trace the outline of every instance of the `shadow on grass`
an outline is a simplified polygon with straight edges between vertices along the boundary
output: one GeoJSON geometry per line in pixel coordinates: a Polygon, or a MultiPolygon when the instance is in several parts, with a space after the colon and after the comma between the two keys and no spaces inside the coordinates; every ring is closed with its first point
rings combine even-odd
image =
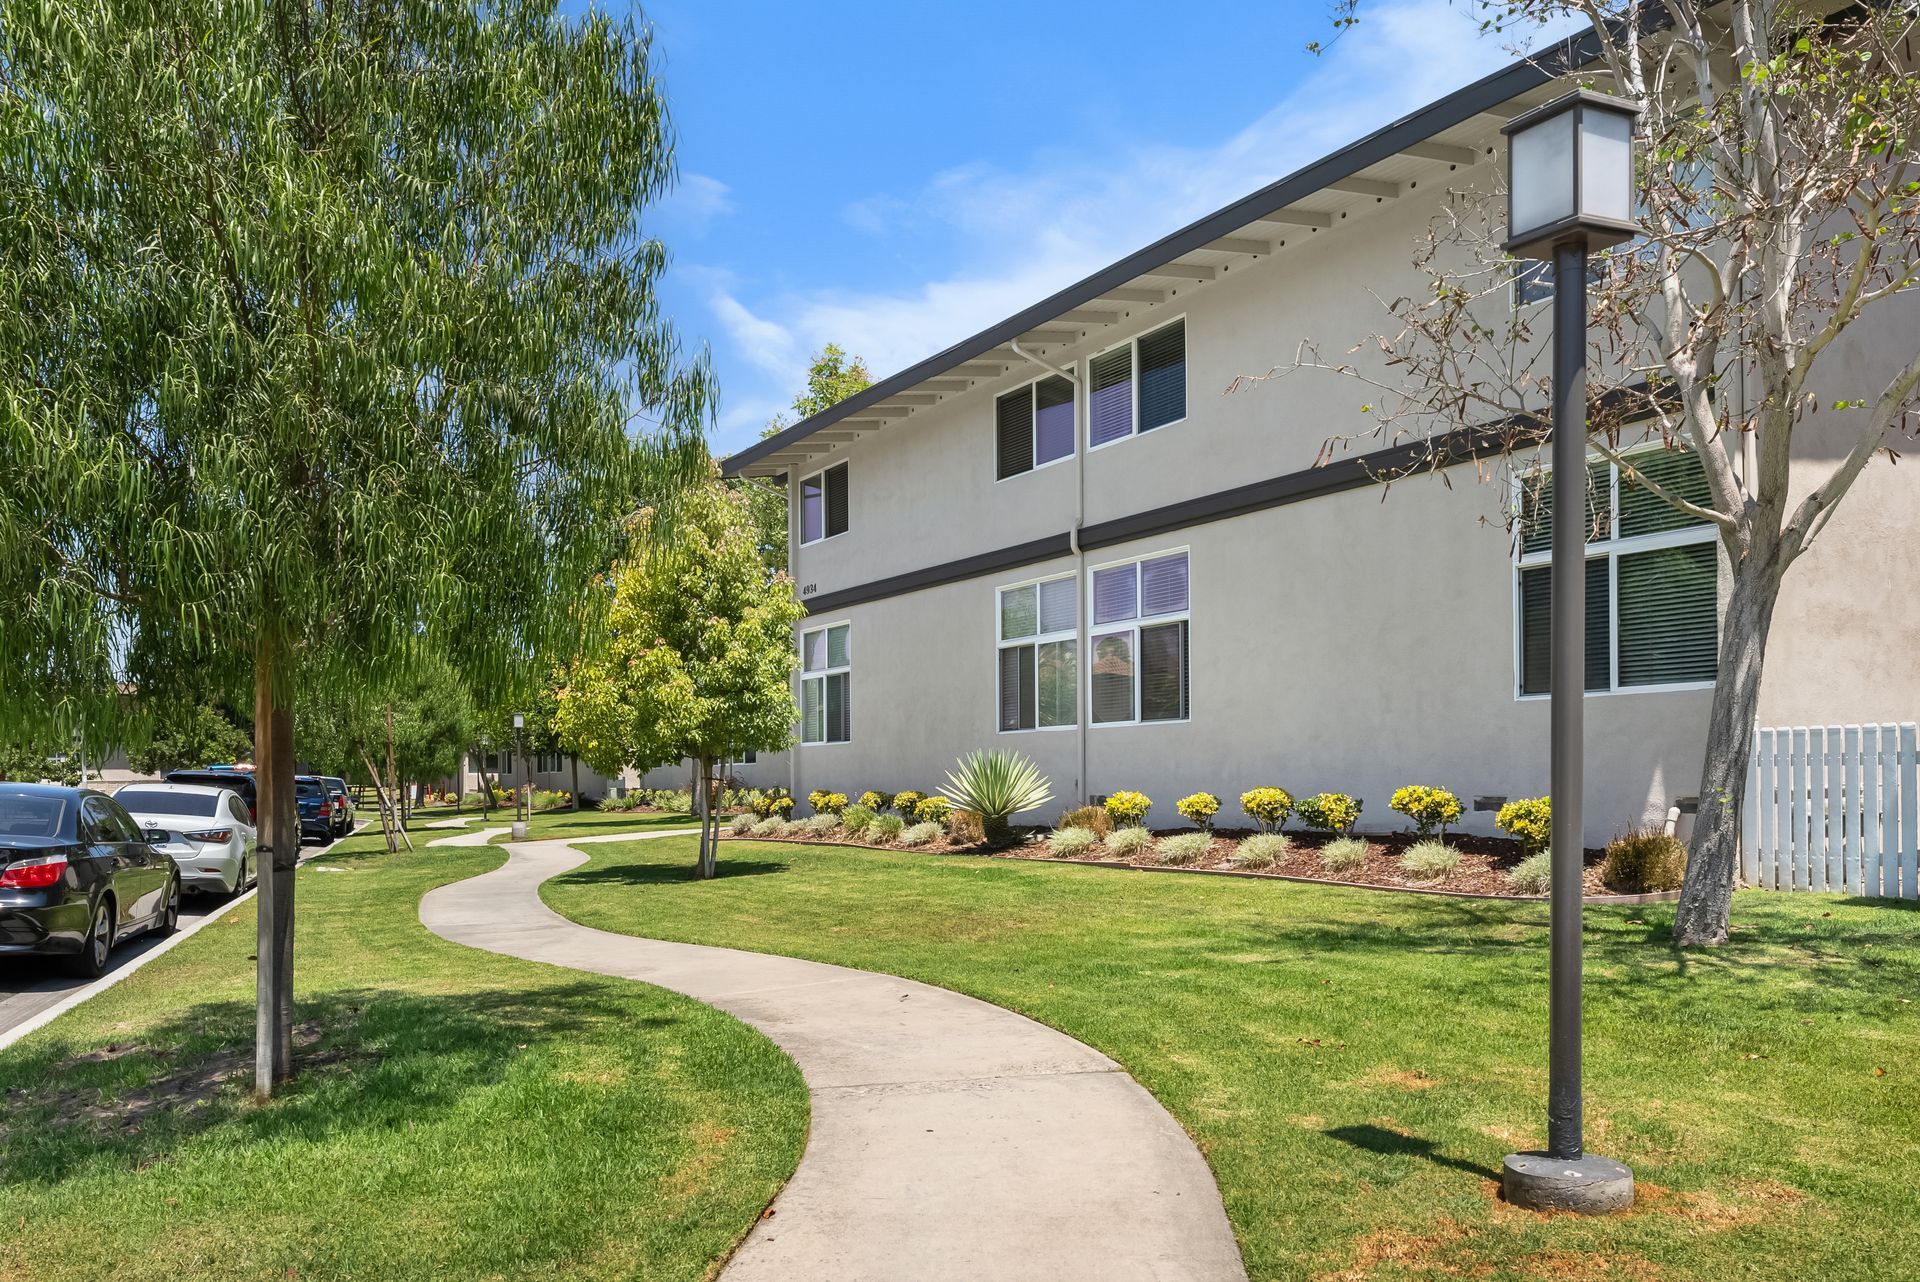
{"type": "MultiPolygon", "coordinates": [[[[553,878],[550,885],[645,885],[696,884],[700,881],[694,864],[628,863],[594,864],[553,878]]],[[[782,861],[729,858],[723,853],[717,864],[718,879],[725,879],[783,873],[789,871],[789,865],[782,861]]]]}
{"type": "Polygon", "coordinates": [[[1435,1142],[1416,1136],[1406,1135],[1371,1124],[1359,1124],[1326,1129],[1323,1134],[1354,1147],[1383,1156],[1415,1157],[1439,1165],[1488,1179],[1499,1180],[1500,1172],[1468,1160],[1448,1156],[1438,1150],[1435,1142]]]}
{"type": "MultiPolygon", "coordinates": [[[[345,1132],[393,1130],[435,1121],[506,1078],[516,1060],[552,1045],[575,1043],[588,1026],[610,1018],[605,987],[584,983],[427,997],[384,990],[346,989],[301,998],[295,1078],[264,1107],[252,1103],[253,1005],[242,1001],[206,1002],[187,1008],[177,1019],[124,1042],[73,1055],[56,1043],[37,1055],[10,1054],[0,1068],[0,1183],[55,1183],[93,1166],[146,1168],[192,1146],[238,1147],[265,1141],[317,1140],[345,1132]]],[[[620,1015],[622,1034],[643,1041],[680,1022],[672,1016],[633,1017],[620,1015]]]]}

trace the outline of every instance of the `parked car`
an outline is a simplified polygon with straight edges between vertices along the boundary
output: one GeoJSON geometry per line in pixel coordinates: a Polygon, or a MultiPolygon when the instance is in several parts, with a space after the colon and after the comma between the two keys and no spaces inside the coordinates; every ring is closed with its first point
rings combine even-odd
{"type": "Polygon", "coordinates": [[[173,860],[185,888],[190,891],[234,894],[253,884],[257,874],[258,833],[244,802],[234,790],[209,785],[176,783],[135,784],[124,786],[113,797],[127,810],[149,844],[173,860]]]}
{"type": "Polygon", "coordinates": [[[73,972],[89,979],[105,972],[111,948],[120,940],[145,931],[172,932],[178,921],[182,885],[173,861],[145,841],[127,811],[111,797],[90,789],[0,782],[0,955],[47,954],[64,956],[73,972]]]}
{"type": "Polygon", "coordinates": [[[354,820],[354,808],[351,793],[344,779],[338,777],[322,776],[321,780],[327,786],[329,799],[333,809],[332,818],[333,823],[332,834],[335,838],[343,837],[352,831],[354,820]]]}
{"type": "Polygon", "coordinates": [[[251,823],[258,824],[258,789],[256,779],[252,774],[225,769],[182,769],[166,773],[165,780],[170,783],[192,784],[224,788],[234,792],[243,800],[251,823]]]}
{"type": "Polygon", "coordinates": [[[296,801],[299,817],[301,838],[315,837],[322,841],[330,840],[333,835],[332,807],[325,782],[316,776],[295,776],[296,801]]]}

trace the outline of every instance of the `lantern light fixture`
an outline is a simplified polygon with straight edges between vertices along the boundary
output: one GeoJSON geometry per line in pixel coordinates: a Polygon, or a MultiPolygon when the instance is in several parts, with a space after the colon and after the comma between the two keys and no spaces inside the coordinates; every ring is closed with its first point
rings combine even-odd
{"type": "Polygon", "coordinates": [[[1580,240],[1590,252],[1626,242],[1642,232],[1634,222],[1632,134],[1641,109],[1631,101],[1587,90],[1575,90],[1514,118],[1501,130],[1508,138],[1508,238],[1503,247],[1517,258],[1552,260],[1555,246],[1580,240]]]}

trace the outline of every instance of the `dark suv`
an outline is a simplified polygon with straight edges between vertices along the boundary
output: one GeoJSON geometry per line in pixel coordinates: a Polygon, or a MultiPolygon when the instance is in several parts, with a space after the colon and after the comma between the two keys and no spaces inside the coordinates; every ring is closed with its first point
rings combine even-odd
{"type": "Polygon", "coordinates": [[[296,798],[302,841],[312,836],[323,842],[330,840],[334,835],[333,805],[328,786],[321,778],[314,776],[295,776],[296,798]]]}

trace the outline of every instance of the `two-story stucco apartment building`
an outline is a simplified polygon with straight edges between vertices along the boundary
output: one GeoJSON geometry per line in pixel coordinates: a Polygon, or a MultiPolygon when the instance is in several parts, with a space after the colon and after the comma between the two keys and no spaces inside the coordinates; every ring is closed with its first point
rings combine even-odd
{"type": "MultiPolygon", "coordinates": [[[[1546,58],[1515,64],[1296,172],[727,460],[728,473],[775,479],[790,495],[792,570],[808,615],[799,632],[799,746],[734,769],[749,781],[793,789],[937,788],[958,755],[989,746],[1027,753],[1049,777],[1058,806],[1125,788],[1149,793],[1157,822],[1174,823],[1173,801],[1201,789],[1232,799],[1254,785],[1350,792],[1366,801],[1361,827],[1399,827],[1386,801],[1404,783],[1442,784],[1465,798],[1538,795],[1548,788],[1544,540],[1515,539],[1507,518],[1518,461],[1465,462],[1382,489],[1373,475],[1409,455],[1376,444],[1316,467],[1324,441],[1354,427],[1361,390],[1328,374],[1224,393],[1233,379],[1284,363],[1306,337],[1338,352],[1388,324],[1379,301],[1423,288],[1411,258],[1450,189],[1501,181],[1501,123],[1571,86],[1546,58]]],[[[1721,569],[1714,534],[1630,490],[1589,562],[1588,842],[1665,814],[1696,791],[1715,666],[1721,569]]],[[[1912,641],[1920,572],[1920,469],[1875,462],[1818,545],[1791,571],[1772,636],[1762,724],[1912,719],[1920,709],[1920,667],[1912,641]]],[[[1813,419],[1796,437],[1806,485],[1825,474],[1841,452],[1813,419]]],[[[1858,371],[1876,367],[1870,337],[1845,358],[1858,371]]],[[[1467,828],[1492,831],[1484,811],[1467,828]]]]}

